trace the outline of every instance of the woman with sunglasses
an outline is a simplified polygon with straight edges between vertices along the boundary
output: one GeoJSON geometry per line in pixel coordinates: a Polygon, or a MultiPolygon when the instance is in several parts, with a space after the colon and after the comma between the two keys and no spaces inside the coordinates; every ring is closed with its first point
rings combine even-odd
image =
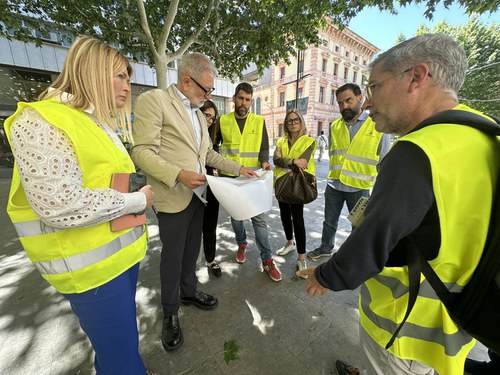
{"type": "MultiPolygon", "coordinates": [[[[207,189],[207,204],[205,208],[203,224],[203,245],[206,263],[207,267],[214,277],[220,277],[222,274],[220,266],[215,260],[216,244],[216,236],[219,208],[219,203],[209,186],[207,189]]],[[[212,142],[214,150],[218,152],[219,150],[219,146],[216,139],[219,126],[219,124],[216,120],[218,113],[216,106],[211,100],[206,100],[202,107],[200,109],[206,118],[208,128],[208,132],[212,142]]],[[[212,176],[218,172],[213,168],[206,165],[207,174],[212,176]]]]}
{"type": "MultiPolygon", "coordinates": [[[[308,136],[303,116],[295,109],[287,112],[284,122],[284,135],[278,140],[273,159],[275,167],[274,174],[276,179],[288,172],[293,165],[311,174],[315,175],[316,165],[313,157],[316,147],[316,140],[312,137],[308,136]]],[[[280,210],[280,215],[287,241],[284,247],[277,251],[277,255],[285,255],[295,250],[298,252],[297,269],[301,270],[306,268],[305,254],[306,244],[306,237],[303,213],[303,204],[289,204],[278,201],[280,210]],[[294,242],[294,233],[295,235],[296,245],[294,242]]]]}

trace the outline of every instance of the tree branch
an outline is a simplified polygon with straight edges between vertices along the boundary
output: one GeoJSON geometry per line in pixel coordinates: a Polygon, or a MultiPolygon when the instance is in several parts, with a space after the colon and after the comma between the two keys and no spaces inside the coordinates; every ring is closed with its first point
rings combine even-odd
{"type": "Polygon", "coordinates": [[[146,41],[149,47],[151,52],[156,60],[160,60],[160,56],[155,46],[154,42],[148,22],[147,16],[143,0],[136,0],[139,11],[141,28],[146,36],[146,41]]]}

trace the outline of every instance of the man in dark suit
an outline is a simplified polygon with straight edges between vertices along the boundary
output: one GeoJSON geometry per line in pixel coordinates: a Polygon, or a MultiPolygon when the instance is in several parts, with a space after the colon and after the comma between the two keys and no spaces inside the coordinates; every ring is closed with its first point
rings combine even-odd
{"type": "Polygon", "coordinates": [[[255,172],[233,161],[225,159],[212,149],[212,143],[208,134],[205,117],[199,109],[207,99],[211,99],[216,73],[215,65],[204,55],[199,53],[190,53],[181,59],[178,69],[178,83],[169,86],[167,90],[158,89],[145,92],[138,97],[135,108],[134,135],[135,144],[132,150],[132,158],[147,176],[148,181],[156,195],[156,205],[161,240],[163,245],[160,265],[161,287],[161,299],[164,317],[162,332],[162,344],[166,350],[174,350],[182,346],[183,336],[178,317],[179,303],[193,304],[199,308],[207,310],[214,309],[218,303],[218,299],[197,289],[196,262],[200,250],[204,205],[193,190],[206,184],[205,164],[237,175],[256,176],[255,172]]]}

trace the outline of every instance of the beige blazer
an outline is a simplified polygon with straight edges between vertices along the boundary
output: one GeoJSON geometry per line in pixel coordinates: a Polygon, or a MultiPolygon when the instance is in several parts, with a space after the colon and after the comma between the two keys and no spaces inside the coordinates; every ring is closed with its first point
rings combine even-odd
{"type": "Polygon", "coordinates": [[[206,174],[205,165],[220,169],[238,175],[241,165],[221,156],[212,149],[212,143],[209,137],[205,118],[201,111],[197,112],[202,131],[200,149],[198,146],[191,120],[172,84],[167,90],[156,89],[148,91],[140,95],[135,103],[134,114],[134,145],[131,152],[132,158],[136,164],[144,173],[155,194],[155,206],[159,212],[175,213],[184,210],[192,199],[193,191],[176,181],[177,176],[181,169],[198,172],[201,165],[202,174],[206,174]]]}

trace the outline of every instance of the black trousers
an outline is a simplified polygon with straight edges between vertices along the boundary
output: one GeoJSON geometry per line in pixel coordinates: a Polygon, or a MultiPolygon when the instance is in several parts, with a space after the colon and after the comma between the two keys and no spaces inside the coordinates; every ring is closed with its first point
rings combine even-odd
{"type": "Polygon", "coordinates": [[[207,187],[207,204],[205,208],[203,223],[203,246],[205,259],[209,264],[214,260],[216,251],[216,236],[218,219],[219,207],[219,203],[218,201],[209,187],[207,187]]]}
{"type": "Polygon", "coordinates": [[[179,307],[179,291],[182,296],[187,297],[193,297],[197,287],[196,264],[200,249],[204,207],[203,203],[193,193],[193,198],[187,207],[183,211],[176,213],[170,213],[158,212],[158,216],[160,238],[162,242],[162,249],[160,267],[161,289],[161,300],[164,316],[177,314],[179,307]]]}
{"type": "Polygon", "coordinates": [[[289,204],[278,201],[279,205],[281,221],[286,235],[286,239],[290,241],[294,238],[294,232],[295,234],[295,240],[298,254],[304,254],[306,247],[306,237],[304,220],[303,213],[304,204],[289,204]]]}

